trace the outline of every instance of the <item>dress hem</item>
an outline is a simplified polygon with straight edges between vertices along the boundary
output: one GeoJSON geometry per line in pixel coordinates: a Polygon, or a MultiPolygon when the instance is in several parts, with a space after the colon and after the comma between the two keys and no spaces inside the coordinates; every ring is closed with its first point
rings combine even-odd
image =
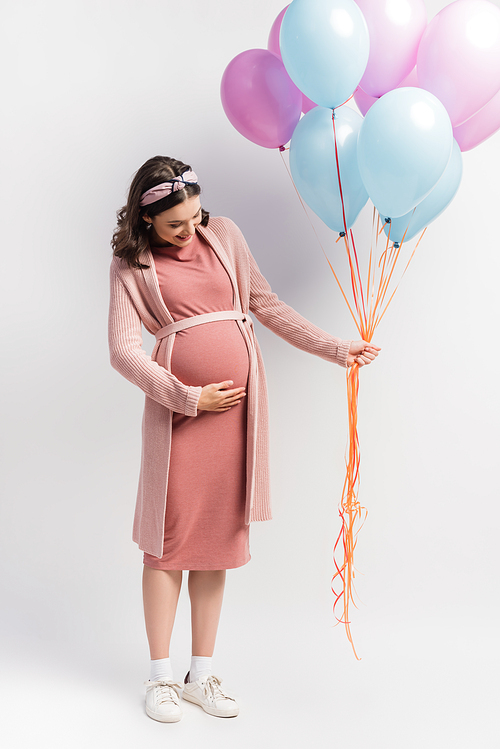
{"type": "MultiPolygon", "coordinates": [[[[198,565],[192,566],[188,565],[162,566],[146,563],[143,558],[144,565],[153,569],[158,569],[168,571],[180,570],[185,571],[212,571],[225,569],[235,569],[245,565],[252,559],[250,554],[246,560],[246,561],[238,564],[222,565],[214,565],[206,566],[198,565]]],[[[158,559],[159,563],[162,560],[158,559]]]]}

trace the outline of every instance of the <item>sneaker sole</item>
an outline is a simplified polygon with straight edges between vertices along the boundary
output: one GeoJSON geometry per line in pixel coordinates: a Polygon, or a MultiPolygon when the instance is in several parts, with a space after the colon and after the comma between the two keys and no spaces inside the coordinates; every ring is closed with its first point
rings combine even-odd
{"type": "Polygon", "coordinates": [[[151,709],[146,706],[146,712],[149,717],[157,721],[162,722],[178,722],[182,717],[182,712],[178,715],[172,714],[174,715],[167,715],[153,712],[151,709]]]}
{"type": "Polygon", "coordinates": [[[236,706],[230,710],[224,710],[215,708],[205,705],[201,702],[195,697],[189,694],[183,693],[182,698],[190,702],[199,706],[207,713],[217,717],[234,717],[238,716],[240,707],[236,706]]]}

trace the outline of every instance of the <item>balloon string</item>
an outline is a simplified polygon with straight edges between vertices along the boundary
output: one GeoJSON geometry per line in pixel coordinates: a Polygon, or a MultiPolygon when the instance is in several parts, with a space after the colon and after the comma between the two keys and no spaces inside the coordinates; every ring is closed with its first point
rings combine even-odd
{"type": "Polygon", "coordinates": [[[354,555],[358,534],[366,518],[367,513],[366,508],[362,507],[357,499],[357,493],[359,485],[359,465],[360,461],[359,444],[357,429],[357,407],[359,384],[359,367],[355,363],[347,373],[348,406],[349,426],[349,443],[348,460],[346,460],[346,474],[339,511],[341,522],[341,528],[334,547],[333,558],[336,571],[332,579],[331,587],[335,597],[333,608],[336,621],[343,624],[348,638],[356,658],[360,660],[355,648],[350,626],[349,607],[351,603],[356,607],[354,582],[355,578],[354,555]],[[341,589],[338,593],[335,586],[336,577],[340,578],[341,589]],[[342,612],[340,616],[336,614],[337,608],[342,601],[342,612]],[[337,561],[339,553],[339,545],[342,556],[342,564],[337,561]]]}
{"type": "Polygon", "coordinates": [[[336,165],[341,203],[344,231],[344,240],[347,252],[351,275],[351,284],[356,307],[361,325],[361,329],[363,329],[363,318],[365,323],[365,329],[367,324],[366,315],[366,311],[364,307],[364,302],[363,287],[360,274],[357,254],[352,231],[349,233],[347,226],[345,211],[345,205],[342,186],[340,168],[335,122],[335,112],[332,110],[332,116],[333,134],[336,165]],[[352,243],[352,254],[354,257],[356,269],[353,266],[349,236],[352,243]],[[359,306],[359,297],[361,297],[363,312],[363,316],[359,306]]]}
{"type": "MultiPolygon", "coordinates": [[[[344,106],[347,102],[348,103],[352,98],[353,100],[355,91],[351,96],[340,105],[337,106],[344,106]]],[[[337,108],[339,107],[335,107],[337,108]]]]}
{"type": "Polygon", "coordinates": [[[367,322],[366,311],[364,301],[363,288],[359,266],[358,259],[358,255],[356,249],[353,232],[350,229],[350,234],[356,265],[358,278],[359,280],[360,291],[363,309],[364,323],[365,321],[365,329],[367,326],[367,322]]]}
{"type": "MultiPolygon", "coordinates": [[[[303,209],[345,301],[358,331],[363,340],[370,341],[377,327],[383,318],[420,243],[425,231],[421,235],[398,282],[386,302],[387,297],[407,234],[407,228],[398,247],[391,240],[391,224],[384,249],[378,256],[379,239],[384,227],[375,208],[373,212],[367,283],[364,288],[353,231],[347,228],[334,113],[332,117],[336,166],[342,210],[342,215],[344,230],[337,240],[344,239],[349,269],[353,302],[352,306],[329,259],[281,152],[281,157],[303,209]]],[[[341,527],[333,549],[333,559],[335,570],[331,583],[331,588],[334,595],[333,614],[338,623],[343,624],[355,657],[359,660],[353,641],[349,611],[350,605],[356,605],[354,554],[359,533],[367,517],[367,511],[358,500],[360,473],[360,459],[358,423],[359,369],[356,363],[347,370],[348,444],[346,450],[346,471],[339,510],[341,527]]]]}
{"type": "MultiPolygon", "coordinates": [[[[390,259],[388,256],[389,245],[390,239],[390,228],[389,230],[389,234],[387,238],[386,245],[385,249],[381,256],[381,261],[383,257],[383,260],[380,275],[378,287],[377,294],[374,305],[373,314],[375,316],[377,309],[383,298],[384,290],[386,287],[386,266],[390,264],[390,259]]],[[[379,262],[379,268],[380,266],[380,260],[379,262]]]]}
{"type": "MultiPolygon", "coordinates": [[[[386,281],[384,279],[382,294],[379,303],[382,306],[399,256],[404,244],[409,227],[409,223],[397,248],[393,244],[389,253],[389,265],[393,265],[386,281]]],[[[382,312],[377,316],[375,316],[376,308],[380,305],[376,305],[374,311],[374,316],[371,327],[372,333],[376,328],[382,319],[402,280],[426,230],[424,229],[408,261],[406,266],[387,303],[382,312]]],[[[386,248],[383,254],[387,255],[387,248],[390,238],[391,229],[390,227],[386,248]]],[[[413,216],[414,208],[410,222],[413,216]]]]}
{"type": "MultiPolygon", "coordinates": [[[[350,625],[349,607],[352,602],[356,606],[354,598],[354,580],[355,576],[354,553],[360,528],[359,523],[362,517],[366,517],[366,509],[362,508],[358,500],[360,456],[359,449],[358,418],[359,368],[356,362],[347,374],[347,395],[349,438],[346,472],[339,511],[341,522],[341,532],[343,559],[340,567],[335,560],[335,547],[334,551],[334,560],[336,571],[332,578],[331,584],[332,590],[336,596],[333,608],[334,615],[338,622],[342,623],[356,659],[360,659],[355,648],[350,625]],[[335,594],[335,579],[341,577],[342,591],[335,594]],[[337,607],[342,601],[342,613],[340,617],[336,614],[337,607]]],[[[363,286],[353,232],[348,230],[346,218],[335,122],[335,112],[332,112],[332,119],[336,166],[342,210],[344,230],[344,239],[351,276],[351,285],[359,321],[359,329],[364,340],[367,335],[368,321],[365,308],[363,286]],[[358,302],[361,297],[361,306],[358,302]]]]}
{"type": "Polygon", "coordinates": [[[400,284],[410,264],[421,241],[427,229],[427,226],[422,232],[412,253],[406,265],[399,281],[391,295],[391,296],[380,316],[377,318],[375,326],[379,326],[378,325],[384,316],[386,311],[400,284]]]}
{"type": "Polygon", "coordinates": [[[280,156],[289,176],[295,191],[317,240],[320,247],[334,276],[336,281],[345,301],[360,335],[361,335],[357,319],[353,311],[337,275],[325,251],[315,227],[307,211],[306,207],[298,190],[294,182],[289,168],[281,152],[280,151],[280,156]]]}
{"type": "Polygon", "coordinates": [[[345,213],[345,208],[343,196],[343,191],[341,182],[340,171],[336,133],[335,122],[335,113],[336,112],[332,111],[332,117],[333,131],[335,152],[336,164],[338,179],[341,202],[342,208],[342,212],[344,231],[345,236],[348,237],[348,232],[345,213]]]}
{"type": "Polygon", "coordinates": [[[369,260],[368,271],[368,276],[366,292],[366,304],[370,303],[369,310],[369,318],[371,319],[372,312],[373,296],[373,286],[375,279],[375,266],[373,269],[373,280],[371,275],[372,271],[373,251],[373,231],[375,224],[375,220],[376,210],[374,206],[373,210],[372,227],[370,246],[369,260]]]}

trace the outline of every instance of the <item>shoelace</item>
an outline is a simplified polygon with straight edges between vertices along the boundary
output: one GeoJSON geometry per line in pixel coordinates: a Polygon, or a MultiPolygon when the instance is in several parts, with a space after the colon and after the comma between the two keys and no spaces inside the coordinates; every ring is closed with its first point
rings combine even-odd
{"type": "Polygon", "coordinates": [[[160,679],[155,681],[147,681],[143,683],[150,688],[159,687],[159,693],[158,704],[161,704],[169,702],[173,702],[174,704],[178,704],[179,695],[177,689],[180,691],[183,687],[178,683],[160,679]]]}
{"type": "Polygon", "coordinates": [[[221,685],[221,680],[215,676],[211,675],[207,677],[203,687],[205,696],[209,698],[210,694],[215,702],[218,699],[228,699],[234,701],[236,701],[228,695],[222,690],[221,685]]]}

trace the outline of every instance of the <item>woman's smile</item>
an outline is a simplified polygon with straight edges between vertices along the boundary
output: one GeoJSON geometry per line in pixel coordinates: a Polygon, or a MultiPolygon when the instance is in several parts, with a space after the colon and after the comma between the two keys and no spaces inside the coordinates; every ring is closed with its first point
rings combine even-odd
{"type": "Polygon", "coordinates": [[[193,239],[197,226],[201,223],[202,215],[199,196],[194,196],[171,208],[162,212],[153,217],[144,216],[145,220],[151,224],[150,237],[150,244],[157,246],[164,246],[169,245],[186,246],[193,239]]]}

